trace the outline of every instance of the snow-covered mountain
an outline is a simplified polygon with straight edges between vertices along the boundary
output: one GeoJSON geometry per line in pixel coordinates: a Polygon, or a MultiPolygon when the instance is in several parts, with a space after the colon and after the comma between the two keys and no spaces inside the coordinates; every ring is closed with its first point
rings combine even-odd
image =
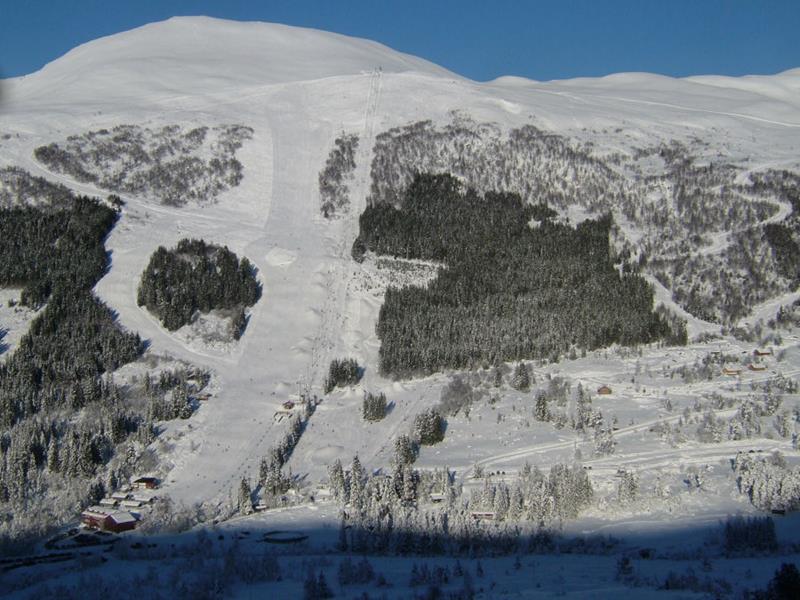
{"type": "Polygon", "coordinates": [[[128,98],[142,101],[177,95],[202,95],[239,91],[251,87],[361,74],[380,65],[386,72],[397,73],[412,71],[439,76],[456,77],[432,63],[393,51],[377,43],[325,32],[275,24],[228,21],[204,17],[177,17],[83,44],[35,73],[12,82],[12,98],[29,99],[57,93],[59,102],[95,102],[97,92],[107,99],[110,93],[118,100],[128,98]]]}
{"type": "MultiPolygon", "coordinates": [[[[429,62],[370,41],[282,25],[183,16],[90,42],[28,76],[0,81],[0,207],[23,188],[33,205],[49,194],[46,182],[95,196],[120,195],[126,206],[106,245],[112,254],[111,268],[94,292],[119,314],[119,323],[150,341],[146,359],[119,369],[114,378],[134,385],[145,371],[180,361],[213,371],[213,396],[187,421],[166,422],[155,447],[161,462],[152,467],[175,502],[220,510],[242,479],[258,477],[259,462],[287,432],[282,403],[304,391],[319,394],[331,359],[352,355],[366,371],[359,386],[332,392],[313,414],[287,466],[310,482],[325,480],[328,464],[358,454],[369,469],[389,468],[396,438],[411,429],[415,416],[438,401],[453,372],[399,382],[379,376],[376,322],[386,287],[431,280],[437,265],[420,262],[400,269],[373,257],[358,265],[350,256],[366,201],[386,201],[401,191],[413,170],[448,171],[480,190],[503,189],[521,193],[530,203],[544,198],[573,223],[610,210],[617,224],[613,244],[641,262],[660,302],[685,319],[695,344],[679,350],[649,346],[640,355],[622,348],[534,368],[540,386],[553,377],[592,388],[609,383],[615,391],[601,411],[615,422],[618,449],[615,455],[591,454],[596,438],[534,421],[531,396],[505,386],[495,391],[482,374],[466,374],[478,397],[472,416],[452,417],[445,443],[421,451],[419,466],[455,468],[466,485],[473,465],[515,473],[525,462],[570,462],[582,448],[598,496],[614,496],[617,468],[636,469],[650,483],[680,491],[687,470],[708,472],[721,483],[701,499],[699,491],[678,502],[659,499],[607,515],[599,504],[576,531],[602,531],[610,522],[626,533],[643,511],[657,514],[644,525],[656,531],[674,521],[673,508],[685,526],[731,512],[751,510],[747,502],[728,493],[735,485],[719,463],[755,444],[782,451],[794,465],[799,455],[788,438],[748,440],[733,437],[711,445],[683,436],[683,413],[719,392],[739,402],[746,393],[724,380],[697,375],[706,356],[750,354],[759,337],[731,337],[730,328],[773,319],[778,308],[798,299],[797,280],[785,272],[762,233],[764,225],[792,223],[792,183],[800,171],[800,68],[771,76],[673,78],[641,73],[551,82],[505,77],[489,82],[473,82],[429,62]],[[136,302],[139,279],[154,249],[191,237],[226,245],[255,264],[264,289],[240,342],[217,342],[208,330],[188,326],[172,333],[136,302]],[[352,149],[354,166],[344,167],[341,209],[332,219],[320,213],[321,173],[352,149]],[[385,420],[365,425],[359,417],[363,391],[385,392],[394,406],[385,420]],[[43,180],[25,187],[8,167],[18,167],[43,180]],[[358,144],[336,143],[350,135],[358,144]]],[[[757,387],[779,373],[791,380],[800,373],[796,330],[784,333],[767,372],[745,370],[741,378],[757,387]]],[[[4,295],[0,316],[11,352],[33,315],[10,311],[4,295]]],[[[338,523],[337,510],[327,507],[321,520],[338,523]]],[[[721,402],[718,413],[731,416],[738,405],[721,402]]],[[[293,526],[291,513],[272,529],[293,526]]],[[[797,393],[788,393],[785,407],[797,403],[797,393]]],[[[573,405],[563,400],[564,424],[573,405]]],[[[702,416],[691,413],[691,432],[702,416]]]]}

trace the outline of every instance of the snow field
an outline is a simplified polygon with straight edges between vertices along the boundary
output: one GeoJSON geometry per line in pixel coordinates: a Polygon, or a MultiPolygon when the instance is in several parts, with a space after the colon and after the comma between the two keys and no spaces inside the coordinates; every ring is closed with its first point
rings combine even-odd
{"type": "MultiPolygon", "coordinates": [[[[310,421],[287,466],[306,483],[324,482],[328,465],[338,458],[347,465],[356,453],[368,469],[388,468],[396,436],[410,431],[415,415],[437,403],[451,373],[397,382],[379,376],[375,326],[386,279],[373,264],[355,265],[349,252],[369,190],[369,163],[376,133],[425,118],[447,124],[455,110],[506,129],[529,123],[598,145],[598,152],[629,152],[672,139],[707,138],[707,156],[755,168],[799,166],[800,72],[789,72],[767,79],[670,79],[633,73],[596,80],[541,83],[506,78],[483,84],[463,80],[432,65],[365,42],[306,32],[300,43],[286,28],[179,19],[85,46],[35,75],[11,82],[11,101],[0,116],[0,130],[12,136],[0,141],[0,165],[13,164],[82,193],[105,197],[108,193],[47,170],[33,159],[33,148],[70,135],[117,124],[248,125],[255,133],[236,155],[244,166],[244,181],[212,205],[169,208],[146,198],[126,196],[122,217],[107,241],[113,264],[95,292],[119,314],[120,323],[150,341],[149,356],[168,356],[215,371],[214,394],[187,423],[168,428],[163,445],[164,489],[178,504],[225,506],[242,478],[255,479],[259,461],[284,434],[288,419],[275,418],[281,403],[307,389],[318,395],[331,359],[353,356],[366,370],[360,386],[328,394],[310,421]],[[227,246],[256,265],[264,294],[251,311],[248,329],[239,344],[219,348],[166,330],[135,302],[139,277],[155,248],[193,236],[227,246]],[[335,138],[343,132],[360,135],[350,213],[328,222],[319,216],[317,178],[335,138]],[[360,417],[363,391],[385,392],[393,408],[382,422],[365,424],[360,417]],[[212,36],[207,54],[197,50],[212,36]]],[[[649,429],[660,422],[677,423],[686,407],[714,392],[744,400],[754,384],[780,373],[796,380],[800,372],[798,336],[784,332],[785,361],[767,358],[768,371],[690,383],[662,372],[695,363],[713,350],[746,357],[755,345],[727,338],[682,349],[642,348],[642,355],[608,350],[553,365],[534,365],[537,382],[560,375],[592,392],[594,408],[617,420],[615,454],[595,457],[591,440],[532,418],[533,394],[489,387],[469,413],[450,417],[444,443],[422,449],[417,468],[451,467],[469,490],[469,473],[476,463],[510,481],[526,461],[546,469],[555,462],[572,462],[577,447],[595,488],[598,505],[568,527],[566,532],[612,534],[645,541],[716,524],[728,514],[756,512],[736,490],[728,462],[739,450],[781,451],[792,465],[800,459],[788,440],[761,438],[710,444],[688,441],[674,446],[649,429]],[[619,468],[637,471],[644,497],[628,506],[614,505],[619,468]],[[692,468],[705,475],[705,489],[688,490],[682,480],[692,468]],[[657,481],[670,489],[668,498],[652,495],[657,481]],[[612,396],[599,396],[594,391],[605,383],[614,389],[612,396]]],[[[616,557],[527,557],[519,573],[506,558],[484,561],[497,587],[484,593],[544,597],[563,591],[571,597],[621,596],[642,597],[650,590],[628,587],[613,579],[616,557]]],[[[222,529],[317,531],[312,543],[323,546],[336,538],[339,518],[336,506],[320,503],[233,520],[222,529]]],[[[714,571],[732,573],[739,585],[762,588],[777,567],[775,558],[742,562],[715,560],[714,571]]],[[[395,586],[386,596],[407,597],[408,559],[374,559],[395,586]]],[[[0,291],[0,325],[10,332],[0,343],[13,345],[25,331],[29,316],[16,319],[6,307],[9,290],[0,291]]],[[[685,563],[636,563],[643,577],[687,568],[685,563]]],[[[773,317],[779,303],[796,300],[797,292],[759,306],[754,318],[773,317]]],[[[291,578],[265,589],[291,597],[303,579],[291,578]]],[[[720,329],[689,317],[690,338],[720,329]]],[[[676,308],[665,288],[655,284],[657,301],[676,308]]],[[[332,583],[336,563],[321,561],[332,583]]],[[[798,396],[786,395],[784,406],[797,406],[798,396]]],[[[779,523],[779,532],[794,527],[787,518],[779,523]]],[[[259,588],[241,589],[242,598],[259,588]]]]}

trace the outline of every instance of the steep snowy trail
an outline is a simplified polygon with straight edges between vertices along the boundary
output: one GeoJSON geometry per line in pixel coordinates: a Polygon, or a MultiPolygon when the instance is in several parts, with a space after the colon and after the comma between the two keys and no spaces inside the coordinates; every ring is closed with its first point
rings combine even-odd
{"type": "Polygon", "coordinates": [[[182,457],[182,463],[171,473],[168,488],[173,497],[188,502],[203,500],[225,500],[242,476],[254,478],[259,461],[285,430],[286,420],[276,424],[273,418],[277,407],[296,389],[308,362],[304,337],[317,320],[312,308],[320,302],[320,293],[311,273],[325,259],[320,237],[313,226],[313,205],[307,200],[314,192],[315,177],[311,175],[318,167],[325,144],[321,138],[326,133],[309,122],[307,108],[297,103],[298,95],[283,95],[279,92],[271,98],[265,111],[273,142],[271,171],[275,175],[270,189],[265,192],[272,198],[266,227],[241,250],[259,269],[264,285],[263,296],[254,309],[237,364],[221,368],[222,391],[218,402],[204,405],[203,425],[190,434],[200,445],[197,450],[182,457]],[[197,476],[209,471],[216,473],[210,484],[197,476]],[[279,263],[274,260],[275,256],[287,257],[279,263]],[[298,121],[306,121],[305,127],[299,126],[298,121]]]}
{"type": "MultiPolygon", "coordinates": [[[[358,234],[360,216],[365,208],[370,185],[370,169],[381,95],[382,72],[376,68],[364,82],[364,106],[356,159],[356,168],[349,194],[350,206],[342,217],[332,220],[318,219],[319,225],[327,231],[326,244],[331,261],[327,270],[323,275],[326,292],[326,299],[320,314],[320,324],[312,345],[311,360],[308,371],[308,384],[322,385],[331,359],[347,356],[356,358],[366,370],[361,383],[364,388],[376,392],[378,383],[373,364],[368,364],[363,332],[362,309],[363,297],[354,290],[360,266],[351,259],[351,247],[358,234]]],[[[360,392],[329,398],[316,415],[292,457],[290,464],[294,472],[311,472],[318,476],[334,459],[331,449],[336,453],[336,435],[329,435],[337,431],[341,423],[360,419],[360,392]]],[[[369,431],[359,426],[349,432],[348,446],[356,444],[361,455],[368,460],[381,453],[391,442],[393,436],[376,435],[374,430],[369,431]]],[[[395,419],[403,423],[408,419],[407,407],[396,407],[395,419]]],[[[351,456],[339,456],[346,462],[351,456]]]]}

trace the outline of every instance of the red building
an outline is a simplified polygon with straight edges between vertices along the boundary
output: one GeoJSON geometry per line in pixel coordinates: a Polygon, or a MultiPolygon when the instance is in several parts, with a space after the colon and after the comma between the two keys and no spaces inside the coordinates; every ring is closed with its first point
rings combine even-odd
{"type": "Polygon", "coordinates": [[[104,529],[104,525],[112,509],[110,510],[105,507],[100,507],[94,506],[81,512],[81,523],[90,528],[97,529],[104,529]]]}
{"type": "Polygon", "coordinates": [[[138,519],[134,515],[127,511],[107,510],[103,507],[94,506],[82,512],[81,517],[81,522],[87,527],[93,529],[98,529],[118,533],[134,529],[138,523],[138,519]]]}
{"type": "Polygon", "coordinates": [[[137,518],[133,516],[130,512],[124,511],[118,511],[108,516],[105,523],[104,530],[111,531],[117,533],[135,529],[138,522],[137,518]]]}
{"type": "Polygon", "coordinates": [[[134,490],[151,489],[156,489],[159,484],[159,480],[154,477],[138,477],[132,481],[131,486],[134,490]]]}

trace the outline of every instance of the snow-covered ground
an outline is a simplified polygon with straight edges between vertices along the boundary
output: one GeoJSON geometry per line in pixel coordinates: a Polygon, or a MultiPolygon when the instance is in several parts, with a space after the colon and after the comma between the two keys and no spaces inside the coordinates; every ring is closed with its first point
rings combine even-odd
{"type": "Polygon", "coordinates": [[[0,361],[11,355],[26,332],[30,323],[35,317],[38,312],[19,304],[21,290],[10,288],[0,288],[0,361]]]}
{"type": "MultiPolygon", "coordinates": [[[[149,341],[152,355],[166,355],[215,371],[215,397],[202,405],[162,460],[169,468],[162,490],[180,504],[225,505],[242,477],[255,478],[260,460],[284,434],[288,420],[276,417],[281,403],[306,391],[319,394],[331,358],[353,356],[366,370],[360,386],[329,394],[313,415],[287,466],[310,482],[325,480],[327,466],[337,458],[347,463],[357,453],[368,469],[388,468],[396,435],[409,432],[415,415],[438,402],[451,373],[396,383],[378,375],[379,341],[374,332],[383,289],[394,281],[423,281],[435,274],[436,265],[423,265],[411,278],[371,259],[359,266],[349,253],[369,189],[369,166],[374,136],[385,129],[424,119],[446,122],[454,109],[509,128],[529,123],[576,138],[629,149],[654,145],[663,139],[708,139],[712,151],[757,170],[771,164],[796,169],[800,164],[800,69],[764,78],[670,78],[642,74],[542,83],[508,77],[486,83],[469,82],[436,66],[367,41],[275,25],[225,22],[207,18],[179,18],[83,45],[35,74],[8,81],[0,122],[0,166],[15,165],[79,192],[105,197],[108,192],[48,170],[32,156],[35,147],[88,131],[128,123],[146,126],[243,124],[255,132],[236,155],[245,167],[242,184],[222,193],[216,203],[168,207],[145,198],[124,195],[125,208],[106,245],[112,254],[111,271],[97,284],[96,293],[118,313],[121,324],[149,341]],[[139,277],[153,251],[189,236],[224,245],[255,264],[264,294],[251,311],[246,334],[236,345],[209,344],[183,332],[171,333],[135,302],[139,277]],[[329,222],[319,215],[318,174],[336,137],[343,131],[360,136],[350,213],[329,222]],[[387,418],[365,425],[359,416],[363,391],[385,392],[392,406],[387,418]]],[[[594,407],[618,420],[616,452],[610,456],[593,456],[591,441],[532,418],[533,394],[489,387],[467,417],[463,412],[449,420],[445,442],[422,451],[418,467],[450,466],[466,484],[474,464],[512,476],[526,461],[546,468],[556,462],[572,462],[578,449],[599,497],[613,496],[617,468],[636,469],[649,489],[660,476],[672,489],[670,499],[617,508],[601,504],[567,529],[572,532],[622,535],[714,523],[728,514],[755,510],[736,492],[728,462],[740,449],[779,450],[795,463],[800,457],[786,438],[703,444],[691,441],[675,445],[648,430],[658,422],[677,422],[685,408],[715,392],[744,399],[753,384],[779,373],[796,380],[800,371],[797,335],[785,334],[780,349],[789,349],[782,361],[766,358],[767,371],[691,382],[669,372],[696,363],[712,351],[746,356],[755,346],[727,337],[683,349],[643,348],[641,354],[613,349],[550,365],[533,365],[538,383],[559,375],[592,391],[604,383],[614,388],[611,396],[594,396],[594,407]],[[710,485],[692,493],[680,488],[688,468],[706,469],[710,485]]],[[[571,597],[643,595],[612,580],[615,558],[597,557],[579,562],[580,574],[558,558],[536,557],[525,560],[531,598],[566,589],[571,597]]],[[[324,504],[268,512],[224,527],[254,529],[320,529],[335,537],[339,521],[336,507],[324,504]]],[[[0,343],[14,347],[31,316],[6,306],[14,291],[0,290],[0,327],[9,331],[0,343]]],[[[494,588],[485,597],[513,593],[520,575],[501,560],[492,560],[494,588]]],[[[763,567],[753,563],[752,586],[764,584],[777,565],[766,560],[763,567]]],[[[690,336],[719,332],[719,327],[688,316],[690,336]]],[[[379,569],[396,582],[408,567],[383,558],[379,569]]],[[[764,321],[774,316],[779,301],[768,302],[756,312],[764,321]]],[[[666,289],[655,283],[657,301],[676,309],[666,289]]],[[[280,589],[291,595],[298,582],[287,579],[280,589]]]]}

